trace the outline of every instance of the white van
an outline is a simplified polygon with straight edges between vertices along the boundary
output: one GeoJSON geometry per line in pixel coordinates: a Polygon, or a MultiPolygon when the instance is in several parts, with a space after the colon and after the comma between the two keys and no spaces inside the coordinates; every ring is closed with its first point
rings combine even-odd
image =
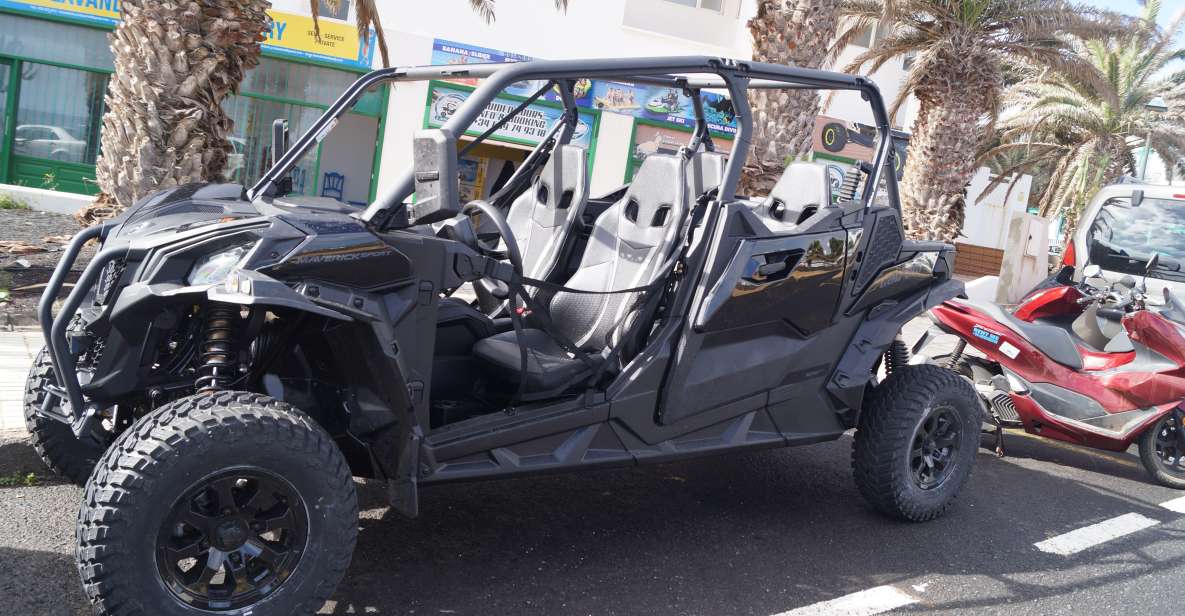
{"type": "Polygon", "coordinates": [[[1100,266],[1104,277],[1113,281],[1129,275],[1139,280],[1145,275],[1146,267],[1153,255],[1159,255],[1159,265],[1148,274],[1148,295],[1151,302],[1159,304],[1165,285],[1179,296],[1185,297],[1185,187],[1139,184],[1117,184],[1102,188],[1083,212],[1081,220],[1070,242],[1065,249],[1062,264],[1074,266],[1075,280],[1081,280],[1085,266],[1090,263],[1100,266]]]}

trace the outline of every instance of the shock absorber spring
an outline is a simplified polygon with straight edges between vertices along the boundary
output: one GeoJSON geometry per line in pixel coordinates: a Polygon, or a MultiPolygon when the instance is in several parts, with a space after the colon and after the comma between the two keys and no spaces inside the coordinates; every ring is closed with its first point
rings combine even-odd
{"type": "Polygon", "coordinates": [[[885,354],[885,361],[886,375],[901,371],[909,365],[910,357],[909,348],[901,337],[897,335],[891,344],[885,354]]]}
{"type": "Polygon", "coordinates": [[[206,313],[204,339],[201,345],[199,375],[194,385],[199,392],[215,391],[226,388],[233,381],[235,374],[235,354],[234,342],[235,322],[239,316],[235,306],[212,302],[206,313]]]}

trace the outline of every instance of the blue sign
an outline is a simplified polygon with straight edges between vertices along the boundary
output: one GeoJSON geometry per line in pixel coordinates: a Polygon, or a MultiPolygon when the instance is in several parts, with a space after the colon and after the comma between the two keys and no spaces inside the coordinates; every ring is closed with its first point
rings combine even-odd
{"type": "MultiPolygon", "coordinates": [[[[533,146],[541,142],[563,114],[563,108],[536,103],[529,106],[494,132],[490,138],[533,146]]],[[[442,126],[453,115],[472,93],[469,89],[444,85],[434,85],[431,91],[427,114],[427,125],[434,128],[442,126]]],[[[504,118],[522,102],[517,99],[504,96],[499,96],[487,106],[466,132],[470,135],[479,135],[504,118]]],[[[589,149],[596,126],[596,116],[592,111],[582,111],[571,142],[589,149]]]]}

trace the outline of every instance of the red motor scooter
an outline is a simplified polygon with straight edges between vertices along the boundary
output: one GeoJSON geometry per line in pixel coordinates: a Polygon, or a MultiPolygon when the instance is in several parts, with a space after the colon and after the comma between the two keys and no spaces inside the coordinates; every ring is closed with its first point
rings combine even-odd
{"type": "MultiPolygon", "coordinates": [[[[1003,427],[1022,427],[1028,433],[1104,450],[1123,451],[1138,441],[1140,457],[1147,471],[1162,485],[1185,490],[1185,305],[1166,288],[1164,307],[1147,307],[1143,285],[1128,276],[1113,285],[1097,277],[1097,266],[1087,266],[1085,282],[1071,284],[1072,271],[1057,276],[1062,283],[1032,292],[1010,313],[994,303],[960,299],[947,301],[929,313],[939,331],[960,337],[953,354],[932,360],[951,368],[973,381],[997,430],[996,453],[1003,455],[1003,427]],[[983,356],[967,352],[968,343],[983,356]]],[[[931,330],[914,348],[922,348],[935,331],[931,330]]],[[[1157,256],[1148,264],[1149,272],[1157,267],[1157,256]]]]}

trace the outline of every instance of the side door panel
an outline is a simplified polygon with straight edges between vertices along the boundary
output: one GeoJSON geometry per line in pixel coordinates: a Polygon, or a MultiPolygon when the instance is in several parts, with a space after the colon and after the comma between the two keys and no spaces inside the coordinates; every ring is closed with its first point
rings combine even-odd
{"type": "MultiPolygon", "coordinates": [[[[832,326],[841,302],[848,256],[848,232],[841,227],[838,216],[803,233],[793,229],[774,233],[762,225],[744,205],[729,205],[730,209],[723,232],[717,234],[715,264],[705,292],[695,300],[662,396],[658,420],[666,426],[752,396],[762,396],[762,407],[807,396],[817,398],[838,354],[830,345],[845,344],[852,333],[832,326]]],[[[826,432],[836,427],[825,422],[807,431],[826,432]]],[[[821,414],[804,412],[803,417],[821,414]]]]}

